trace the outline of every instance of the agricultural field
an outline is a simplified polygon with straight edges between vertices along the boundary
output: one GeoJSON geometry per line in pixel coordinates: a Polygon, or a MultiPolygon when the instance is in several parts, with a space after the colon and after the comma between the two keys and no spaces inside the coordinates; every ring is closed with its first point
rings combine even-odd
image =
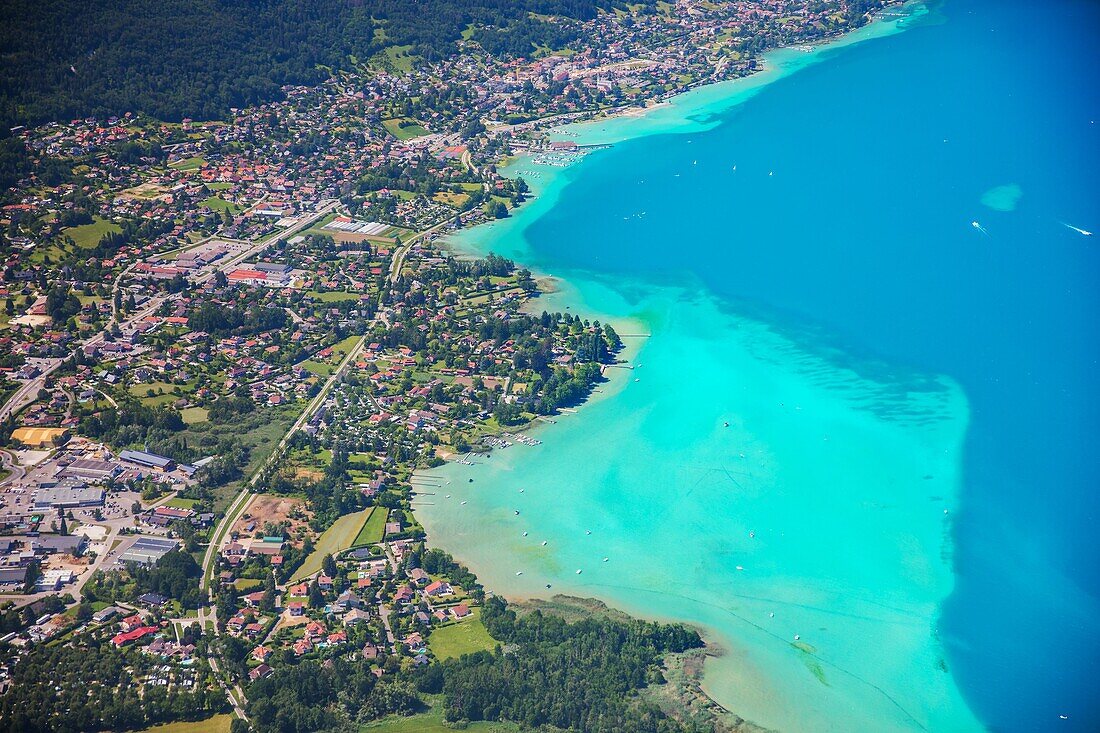
{"type": "Polygon", "coordinates": [[[364,525],[371,509],[367,509],[340,517],[320,537],[316,543],[314,552],[309,555],[292,577],[292,581],[297,581],[320,571],[323,559],[326,555],[338,553],[351,547],[364,525]]]}
{"type": "Polygon", "coordinates": [[[384,539],[386,522],[388,521],[389,511],[383,507],[375,506],[371,511],[351,546],[358,547],[378,543],[384,539]]]}
{"type": "Polygon", "coordinates": [[[214,716],[205,720],[190,722],[180,722],[158,725],[146,729],[141,733],[229,733],[234,716],[230,714],[223,714],[214,716]]]}
{"type": "Polygon", "coordinates": [[[362,293],[355,293],[340,291],[307,291],[309,296],[325,303],[340,302],[353,300],[357,300],[361,297],[362,293]]]}

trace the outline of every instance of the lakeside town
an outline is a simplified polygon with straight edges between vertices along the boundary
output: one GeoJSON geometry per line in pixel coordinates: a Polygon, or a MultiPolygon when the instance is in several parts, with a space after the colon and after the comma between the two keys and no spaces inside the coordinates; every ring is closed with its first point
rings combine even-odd
{"type": "MultiPolygon", "coordinates": [[[[531,197],[526,182],[497,172],[516,155],[578,156],[586,152],[574,142],[550,141],[547,130],[566,122],[641,108],[697,85],[745,76],[759,68],[761,51],[780,45],[818,43],[868,20],[844,2],[664,2],[659,13],[603,12],[591,21],[565,21],[578,38],[566,53],[495,54],[467,39],[455,56],[429,63],[390,53],[312,87],[286,87],[281,101],[233,111],[231,120],[166,123],[133,113],[11,130],[26,157],[2,198],[0,350],[0,716],[15,730],[141,729],[170,721],[234,717],[235,730],[311,730],[421,712],[424,695],[441,695],[437,664],[501,645],[493,633],[509,614],[465,567],[431,544],[415,514],[416,470],[492,450],[524,450],[537,423],[583,402],[619,360],[623,342],[611,325],[541,310],[533,273],[503,258],[461,259],[445,247],[448,233],[507,216],[531,197]],[[370,703],[330,702],[322,718],[288,724],[276,692],[311,665],[354,664],[370,703]],[[110,667],[111,678],[51,677],[48,670],[66,664],[110,667]]],[[[705,701],[659,706],[672,720],[724,729],[705,701]]]]}

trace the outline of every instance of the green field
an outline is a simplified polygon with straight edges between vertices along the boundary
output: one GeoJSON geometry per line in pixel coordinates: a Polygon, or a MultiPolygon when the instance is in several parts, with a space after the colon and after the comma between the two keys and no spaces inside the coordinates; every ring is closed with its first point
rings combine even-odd
{"type": "Polygon", "coordinates": [[[407,140],[429,134],[428,130],[410,118],[394,118],[392,119],[383,120],[383,125],[389,133],[399,140],[407,140]],[[415,124],[402,126],[401,123],[410,121],[415,124]]]}
{"type": "Polygon", "coordinates": [[[165,506],[180,509],[192,509],[200,500],[176,497],[165,503],[165,506]]]}
{"type": "Polygon", "coordinates": [[[145,733],[229,733],[234,716],[230,714],[222,714],[201,721],[169,723],[155,726],[145,729],[145,733]]]}
{"type": "MultiPolygon", "coordinates": [[[[367,724],[360,727],[360,733],[453,733],[455,728],[446,726],[443,721],[442,704],[437,704],[430,712],[406,717],[389,717],[379,722],[367,724]]],[[[520,730],[519,726],[509,723],[476,721],[461,729],[478,733],[514,733],[520,730]]]]}
{"type": "Polygon", "coordinates": [[[351,546],[356,547],[377,543],[382,541],[384,537],[385,525],[388,519],[388,510],[383,507],[374,507],[371,511],[351,546]]]}
{"type": "Polygon", "coordinates": [[[439,628],[433,631],[429,638],[429,648],[436,657],[441,660],[458,657],[469,653],[492,650],[498,642],[491,637],[480,619],[480,608],[474,608],[470,617],[452,625],[439,628]]]}
{"type": "Polygon", "coordinates": [[[89,224],[66,228],[61,231],[73,240],[77,246],[83,249],[90,249],[96,246],[104,235],[109,232],[117,232],[121,231],[120,227],[110,221],[97,217],[94,222],[89,224]]]}
{"type": "Polygon", "coordinates": [[[307,294],[311,297],[321,301],[327,303],[357,300],[361,297],[361,293],[352,293],[341,291],[308,291],[307,294]]]}
{"type": "Polygon", "coordinates": [[[218,196],[211,196],[202,202],[200,205],[216,212],[228,211],[233,214],[240,211],[241,207],[227,201],[218,196]]]}
{"type": "Polygon", "coordinates": [[[201,407],[190,407],[181,410],[181,416],[185,423],[189,424],[194,424],[208,421],[208,409],[201,407]]]}
{"type": "Polygon", "coordinates": [[[329,554],[335,554],[350,547],[358,535],[371,510],[367,509],[340,517],[320,537],[316,542],[315,549],[306,559],[292,577],[293,582],[309,576],[319,571],[324,557],[329,554]]]}
{"type": "Polygon", "coordinates": [[[190,157],[170,164],[168,166],[176,170],[183,171],[195,170],[201,167],[201,165],[206,161],[201,157],[190,157]]]}

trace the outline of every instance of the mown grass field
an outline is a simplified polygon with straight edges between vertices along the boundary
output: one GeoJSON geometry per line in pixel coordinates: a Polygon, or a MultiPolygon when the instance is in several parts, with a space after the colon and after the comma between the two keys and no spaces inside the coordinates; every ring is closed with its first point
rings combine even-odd
{"type": "Polygon", "coordinates": [[[92,223],[64,229],[62,233],[71,238],[76,245],[83,249],[90,249],[96,246],[102,237],[109,232],[117,232],[121,231],[120,227],[107,220],[97,217],[92,223]]]}
{"type": "Polygon", "coordinates": [[[168,166],[176,170],[183,171],[195,170],[201,167],[201,165],[206,161],[201,157],[190,157],[170,164],[168,166]]]}
{"type": "MultiPolygon", "coordinates": [[[[445,726],[443,720],[442,699],[440,698],[429,712],[406,717],[390,717],[378,722],[366,724],[360,727],[360,733],[453,733],[455,728],[445,726]]],[[[509,723],[489,722],[471,722],[461,730],[477,733],[517,733],[521,730],[517,725],[509,723]]]]}
{"type": "Polygon", "coordinates": [[[309,555],[292,577],[292,581],[298,581],[319,571],[324,557],[329,554],[335,554],[352,546],[371,510],[367,509],[340,517],[317,539],[314,552],[309,555]]]}
{"type": "Polygon", "coordinates": [[[228,211],[232,214],[238,213],[242,208],[218,196],[211,196],[202,202],[201,206],[205,207],[213,211],[219,212],[228,211]]]}
{"type": "Polygon", "coordinates": [[[370,513],[361,528],[351,547],[358,547],[381,542],[384,537],[385,527],[389,512],[386,508],[377,506],[372,508],[370,513]]]}
{"type": "Polygon", "coordinates": [[[429,638],[429,648],[436,657],[441,660],[460,657],[464,654],[493,649],[498,642],[491,637],[480,619],[480,609],[475,607],[469,617],[457,623],[434,630],[429,638]]]}
{"type": "Polygon", "coordinates": [[[208,421],[208,410],[203,407],[189,407],[180,411],[182,419],[189,425],[208,421]]]}
{"type": "Polygon", "coordinates": [[[357,300],[363,295],[359,293],[352,293],[341,291],[307,291],[309,296],[323,302],[327,303],[357,300]]]}
{"type": "Polygon", "coordinates": [[[169,723],[155,726],[145,729],[144,733],[229,733],[234,716],[230,714],[221,714],[201,721],[169,723]]]}
{"type": "Polygon", "coordinates": [[[383,125],[389,133],[399,140],[407,140],[429,134],[427,129],[409,118],[394,118],[392,119],[383,120],[383,125]],[[413,122],[414,124],[401,126],[403,122],[413,122]]]}

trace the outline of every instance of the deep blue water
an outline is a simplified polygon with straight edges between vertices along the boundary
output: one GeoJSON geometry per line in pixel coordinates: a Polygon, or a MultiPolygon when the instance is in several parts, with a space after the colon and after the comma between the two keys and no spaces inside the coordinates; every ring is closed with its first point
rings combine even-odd
{"type": "Polygon", "coordinates": [[[952,672],[975,713],[994,730],[1100,730],[1100,558],[1093,530],[1100,516],[1100,395],[1096,375],[1100,345],[1100,236],[1082,237],[1059,222],[1100,232],[1100,43],[1100,3],[1076,1],[1039,3],[952,0],[937,7],[930,19],[901,34],[843,50],[836,57],[771,85],[707,133],[642,137],[589,156],[552,210],[526,231],[536,265],[655,280],[682,275],[697,279],[733,305],[794,326],[813,325],[853,355],[952,377],[965,389],[972,411],[966,446],[962,496],[954,527],[954,560],[958,582],[939,623],[952,672]],[[1015,211],[995,211],[981,204],[983,192],[1002,184],[1017,184],[1023,192],[1015,211]],[[562,237],[583,221],[588,236],[562,237]]]}

